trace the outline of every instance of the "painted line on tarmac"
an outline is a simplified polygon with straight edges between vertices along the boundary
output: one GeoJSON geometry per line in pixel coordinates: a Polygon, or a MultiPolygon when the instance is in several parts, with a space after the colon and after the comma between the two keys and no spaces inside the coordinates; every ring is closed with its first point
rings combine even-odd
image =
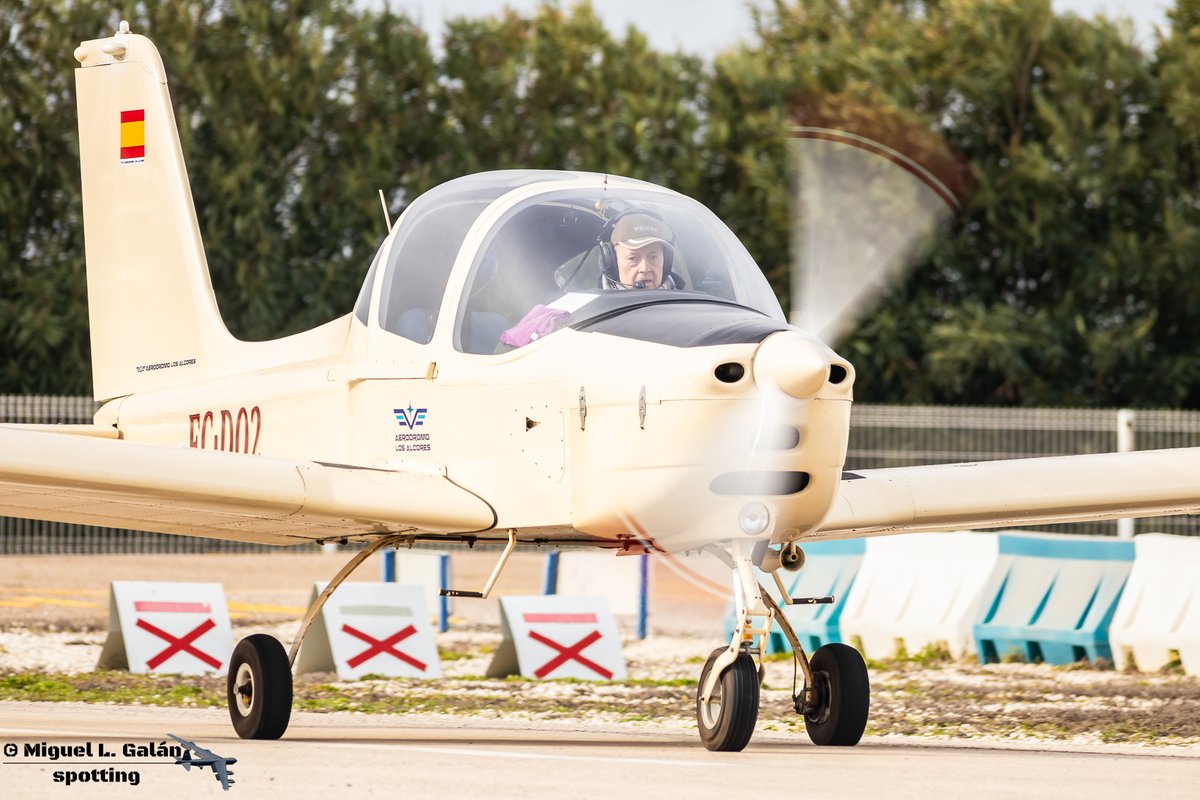
{"type": "Polygon", "coordinates": [[[430,754],[473,757],[486,757],[529,760],[591,762],[656,766],[667,766],[690,767],[703,766],[724,768],[738,765],[708,761],[672,759],[545,754],[517,751],[482,748],[439,747],[414,745],[340,742],[324,742],[321,747],[348,749],[364,749],[371,748],[430,754]]]}
{"type": "Polygon", "coordinates": [[[75,607],[84,608],[97,608],[99,604],[87,601],[69,600],[58,598],[33,595],[21,595],[4,600],[0,600],[0,607],[25,608],[25,609],[43,606],[75,607]]]}
{"type": "Polygon", "coordinates": [[[265,613],[304,614],[307,609],[303,607],[273,604],[241,602],[237,601],[229,601],[227,606],[231,616],[244,616],[250,613],[265,613]]]}

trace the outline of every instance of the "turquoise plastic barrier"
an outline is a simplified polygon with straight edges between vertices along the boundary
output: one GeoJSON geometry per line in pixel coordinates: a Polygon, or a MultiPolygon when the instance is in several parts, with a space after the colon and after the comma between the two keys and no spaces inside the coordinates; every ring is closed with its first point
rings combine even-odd
{"type": "Polygon", "coordinates": [[[999,535],[1000,559],[983,596],[982,613],[973,631],[980,663],[996,662],[1013,656],[1025,661],[1058,664],[1113,659],[1107,631],[1135,558],[1133,541],[1089,536],[1034,535],[1003,533],[999,535]]]}
{"type": "MultiPolygon", "coordinates": [[[[791,597],[813,597],[832,596],[836,599],[830,604],[785,607],[784,611],[793,626],[802,645],[809,653],[830,642],[841,642],[839,620],[847,596],[856,576],[865,551],[865,539],[843,540],[805,543],[801,544],[806,556],[805,566],[796,574],[780,572],[791,597]]],[[[776,623],[766,645],[765,653],[791,653],[790,644],[776,623]]],[[[756,570],[760,584],[779,602],[780,596],[774,580],[767,574],[756,570]]],[[[725,617],[726,637],[732,637],[735,619],[735,612],[732,601],[727,607],[725,617]]]]}

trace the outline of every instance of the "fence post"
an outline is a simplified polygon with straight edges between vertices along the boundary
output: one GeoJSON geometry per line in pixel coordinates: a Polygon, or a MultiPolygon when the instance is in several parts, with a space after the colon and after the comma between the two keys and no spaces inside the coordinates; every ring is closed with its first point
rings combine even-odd
{"type": "MultiPolygon", "coordinates": [[[[1136,449],[1135,440],[1135,414],[1133,410],[1127,409],[1120,409],[1117,414],[1117,452],[1131,452],[1136,449]]],[[[1117,519],[1117,538],[1128,539],[1133,538],[1135,521],[1130,518],[1117,519]]]]}

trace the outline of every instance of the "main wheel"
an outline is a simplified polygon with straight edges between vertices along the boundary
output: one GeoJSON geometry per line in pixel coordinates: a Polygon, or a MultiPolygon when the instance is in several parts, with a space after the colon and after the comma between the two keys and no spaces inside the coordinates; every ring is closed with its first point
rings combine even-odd
{"type": "Polygon", "coordinates": [[[728,648],[717,648],[709,657],[702,671],[697,696],[697,721],[702,742],[708,750],[737,752],[745,748],[753,733],[759,711],[759,673],[750,654],[740,653],[735,661],[721,675],[708,702],[702,699],[703,688],[716,660],[728,648]]]}
{"type": "Polygon", "coordinates": [[[811,740],[817,745],[850,746],[858,743],[865,729],[869,707],[869,678],[864,660],[857,650],[842,643],[830,643],[818,649],[810,661],[816,698],[815,705],[804,713],[806,728],[811,740]]]}
{"type": "Polygon", "coordinates": [[[288,656],[281,643],[273,637],[265,634],[254,634],[240,641],[234,650],[229,667],[227,683],[227,702],[233,726],[240,737],[250,739],[279,739],[288,727],[293,693],[291,669],[288,656]]]}

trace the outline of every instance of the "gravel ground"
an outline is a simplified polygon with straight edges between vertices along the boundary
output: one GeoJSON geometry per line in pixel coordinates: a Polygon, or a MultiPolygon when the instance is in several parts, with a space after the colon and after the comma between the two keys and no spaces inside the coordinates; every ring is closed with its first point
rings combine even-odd
{"type": "MultiPolygon", "coordinates": [[[[982,665],[948,661],[927,664],[901,661],[871,665],[872,705],[868,734],[971,740],[1056,741],[1083,744],[1182,745],[1200,755],[1200,681],[1183,675],[1141,675],[1104,670],[1019,664],[982,665]]],[[[437,635],[444,677],[438,680],[374,679],[340,682],[332,672],[297,676],[297,706],[318,710],[360,710],[385,713],[468,714],[486,718],[532,717],[546,719],[586,715],[599,721],[694,728],[694,685],[704,658],[716,645],[710,638],[661,636],[624,642],[630,681],[609,683],[482,678],[501,637],[494,629],[476,628],[437,635]]],[[[105,633],[94,631],[40,631],[12,629],[0,632],[0,688],[0,699],[25,699],[11,679],[21,676],[50,676],[84,690],[131,691],[145,702],[224,704],[224,677],[133,676],[124,672],[94,671],[105,633]],[[183,684],[197,691],[180,701],[166,692],[183,684]]],[[[802,732],[803,724],[791,709],[792,664],[784,659],[766,662],[759,729],[802,732]]],[[[235,629],[235,639],[262,630],[288,641],[294,632],[293,623],[235,629]]]]}
{"type": "MultiPolygon", "coordinates": [[[[1200,755],[1200,680],[1185,675],[1125,673],[1102,669],[1009,663],[992,665],[927,659],[869,664],[873,698],[867,735],[920,737],[966,741],[1052,741],[1093,746],[1119,744],[1161,750],[1162,745],[1179,745],[1185,753],[1200,755]]],[[[630,680],[617,683],[482,678],[501,637],[492,606],[464,605],[450,632],[436,635],[445,678],[430,681],[393,679],[340,681],[331,673],[311,673],[296,678],[297,707],[328,711],[354,709],[383,713],[452,714],[478,717],[593,718],[600,721],[694,729],[694,686],[705,657],[720,643],[718,623],[724,602],[691,594],[663,580],[656,585],[655,607],[663,609],[647,641],[628,637],[623,645],[630,680]]],[[[30,687],[49,683],[145,703],[224,705],[224,677],[133,676],[126,672],[94,671],[105,634],[107,580],[143,573],[165,580],[208,580],[190,556],[154,562],[76,563],[75,569],[61,570],[49,562],[22,563],[0,558],[0,700],[32,699],[30,687]],[[48,607],[19,599],[39,596],[88,598],[48,607]]],[[[290,557],[255,567],[242,556],[208,563],[224,581],[235,617],[234,640],[253,632],[268,632],[288,643],[311,585],[309,571],[325,576],[341,559],[290,557]]],[[[803,723],[792,710],[792,661],[771,657],[766,664],[759,729],[803,732],[803,723]]],[[[519,564],[501,593],[535,592],[539,575],[535,566],[519,564]]],[[[491,560],[480,560],[480,572],[485,575],[491,560]]]]}

